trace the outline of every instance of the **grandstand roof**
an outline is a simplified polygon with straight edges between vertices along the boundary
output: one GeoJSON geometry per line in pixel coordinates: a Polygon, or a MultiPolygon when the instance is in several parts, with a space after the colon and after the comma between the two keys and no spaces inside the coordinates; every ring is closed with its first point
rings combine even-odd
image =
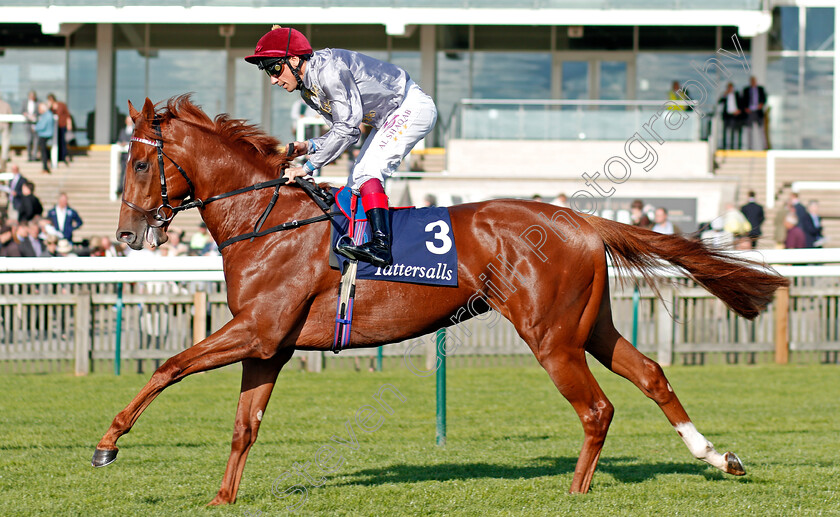
{"type": "Polygon", "coordinates": [[[524,3],[496,0],[391,0],[324,0],[315,5],[289,0],[0,0],[4,22],[39,23],[45,33],[61,33],[63,25],[87,23],[182,23],[205,24],[265,24],[267,20],[281,20],[286,24],[382,24],[390,35],[403,35],[411,25],[438,25],[442,21],[441,10],[446,11],[445,24],[458,25],[669,26],[719,26],[723,17],[728,25],[738,27],[741,35],[749,37],[766,31],[772,23],[771,14],[761,9],[761,0],[707,0],[701,3],[691,3],[680,0],[531,0],[524,3]]]}

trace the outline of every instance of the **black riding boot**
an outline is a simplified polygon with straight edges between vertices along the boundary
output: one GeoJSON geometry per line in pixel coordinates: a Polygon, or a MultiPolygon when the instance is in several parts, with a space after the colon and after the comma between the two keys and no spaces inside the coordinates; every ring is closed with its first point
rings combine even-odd
{"type": "Polygon", "coordinates": [[[358,260],[370,263],[377,267],[384,268],[392,264],[391,243],[392,235],[388,208],[374,208],[365,212],[370,226],[372,237],[370,241],[359,246],[355,246],[347,244],[340,244],[335,248],[336,252],[352,260],[358,260]]]}

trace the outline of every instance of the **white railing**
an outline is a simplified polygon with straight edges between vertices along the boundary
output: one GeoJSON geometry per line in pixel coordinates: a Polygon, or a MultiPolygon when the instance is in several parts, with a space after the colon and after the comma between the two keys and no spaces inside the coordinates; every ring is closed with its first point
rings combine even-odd
{"type": "MultiPolygon", "coordinates": [[[[219,329],[229,318],[221,257],[143,257],[0,258],[0,361],[56,360],[74,362],[77,373],[84,374],[90,368],[90,359],[113,359],[118,352],[124,360],[165,359],[204,337],[206,331],[219,329]]],[[[735,316],[710,294],[668,270],[660,288],[664,303],[647,286],[638,290],[615,286],[612,290],[613,315],[618,329],[645,353],[656,355],[661,364],[670,364],[674,357],[719,352],[736,354],[775,353],[777,360],[791,352],[835,354],[840,350],[837,308],[840,296],[840,249],[764,250],[736,254],[767,262],[793,281],[790,290],[780,290],[771,306],[754,323],[735,316]]],[[[454,356],[525,355],[531,353],[509,322],[494,314],[459,324],[473,336],[455,351],[454,356]]],[[[434,358],[434,338],[423,337],[431,346],[414,347],[419,368],[425,355],[434,358]]],[[[384,356],[402,356],[416,339],[383,348],[384,356]]],[[[340,357],[367,357],[377,353],[373,348],[343,352],[340,357]]],[[[313,368],[324,360],[320,352],[300,352],[313,368]]]]}
{"type": "MultiPolygon", "coordinates": [[[[95,283],[170,281],[224,281],[222,257],[218,256],[208,257],[161,257],[143,254],[125,257],[76,257],[18,258],[0,257],[0,285],[44,283],[95,283]]],[[[731,255],[762,262],[772,266],[784,276],[840,276],[840,248],[819,249],[776,249],[741,251],[731,251],[731,255]]],[[[661,272],[664,276],[680,276],[664,268],[661,272]]]]}

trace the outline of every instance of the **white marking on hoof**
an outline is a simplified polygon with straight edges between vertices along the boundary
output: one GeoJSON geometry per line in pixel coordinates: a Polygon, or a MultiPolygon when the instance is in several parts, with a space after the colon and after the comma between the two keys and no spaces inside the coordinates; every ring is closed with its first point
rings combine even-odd
{"type": "Polygon", "coordinates": [[[263,414],[262,410],[258,410],[258,411],[256,415],[258,421],[261,421],[262,419],[263,414]]]}
{"type": "Polygon", "coordinates": [[[715,450],[713,444],[706,439],[702,434],[697,431],[692,422],[677,424],[675,429],[681,437],[691,453],[696,458],[702,460],[727,473],[727,461],[726,457],[715,450]]]}

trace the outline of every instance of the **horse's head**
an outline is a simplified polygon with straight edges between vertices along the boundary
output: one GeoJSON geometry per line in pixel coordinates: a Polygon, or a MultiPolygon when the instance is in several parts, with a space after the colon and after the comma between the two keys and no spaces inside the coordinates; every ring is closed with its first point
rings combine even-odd
{"type": "MultiPolygon", "coordinates": [[[[159,246],[168,240],[166,231],[176,212],[195,207],[204,208],[206,204],[226,198],[237,189],[276,178],[288,167],[290,158],[277,140],[263,132],[259,127],[223,114],[213,120],[191,101],[189,94],[171,98],[164,109],[157,112],[148,97],[140,113],[129,103],[129,112],[135,126],[126,164],[125,179],[117,236],[118,240],[137,250],[142,249],[144,241],[153,246],[159,246]],[[205,201],[196,198],[196,189],[204,196],[205,201]]],[[[234,223],[227,223],[232,204],[228,203],[223,210],[224,217],[215,219],[214,227],[207,219],[208,228],[224,232],[226,223],[233,229],[240,218],[233,218],[234,223]]],[[[251,217],[250,212],[264,209],[258,196],[251,196],[235,204],[251,217]]],[[[202,212],[202,217],[213,217],[212,210],[202,212]]]]}
{"type": "Polygon", "coordinates": [[[166,126],[160,117],[156,117],[155,107],[147,97],[141,113],[129,102],[129,113],[135,125],[134,137],[131,142],[126,163],[125,180],[118,227],[116,234],[118,240],[127,244],[134,250],[142,249],[144,241],[156,247],[169,240],[166,231],[174,214],[173,207],[178,207],[191,192],[191,186],[179,170],[178,165],[170,158],[172,150],[177,149],[171,134],[168,130],[166,142],[170,144],[164,153],[164,131],[166,126]]]}

